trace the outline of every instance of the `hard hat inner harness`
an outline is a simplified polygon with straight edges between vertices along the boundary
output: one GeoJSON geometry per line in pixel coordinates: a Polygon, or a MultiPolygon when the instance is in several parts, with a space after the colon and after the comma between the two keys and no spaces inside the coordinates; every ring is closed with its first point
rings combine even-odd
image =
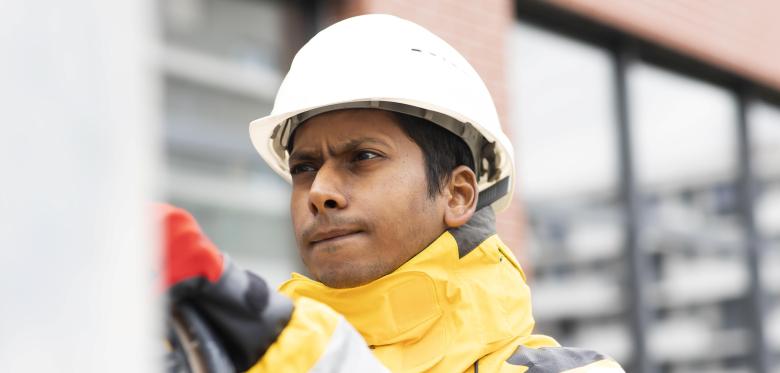
{"type": "Polygon", "coordinates": [[[501,160],[496,151],[496,144],[487,139],[471,125],[460,121],[447,115],[419,107],[391,101],[370,100],[349,102],[325,106],[305,111],[289,118],[275,127],[270,139],[273,149],[279,156],[281,162],[286,162],[289,155],[288,148],[292,135],[296,128],[307,120],[317,115],[332,111],[346,109],[378,109],[396,112],[413,116],[427,120],[444,128],[462,139],[470,149],[474,163],[476,175],[479,181],[496,182],[479,194],[478,209],[491,204],[508,193],[509,177],[497,181],[500,176],[499,164],[501,160]]]}

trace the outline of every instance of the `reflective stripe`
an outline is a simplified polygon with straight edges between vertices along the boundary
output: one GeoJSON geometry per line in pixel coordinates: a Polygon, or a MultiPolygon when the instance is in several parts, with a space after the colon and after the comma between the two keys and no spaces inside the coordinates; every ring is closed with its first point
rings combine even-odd
{"type": "Polygon", "coordinates": [[[619,372],[623,372],[619,365],[610,358],[595,351],[577,348],[553,347],[530,348],[520,345],[506,361],[509,364],[527,367],[527,373],[558,373],[562,372],[577,373],[593,373],[602,372],[606,373],[619,372]]]}
{"type": "Polygon", "coordinates": [[[583,367],[576,368],[560,373],[625,373],[623,369],[613,360],[609,359],[607,360],[603,360],[587,365],[583,367]]]}
{"type": "Polygon", "coordinates": [[[367,346],[365,341],[361,335],[342,317],[329,341],[325,351],[310,372],[322,373],[349,372],[389,372],[389,370],[380,363],[367,346]]]}

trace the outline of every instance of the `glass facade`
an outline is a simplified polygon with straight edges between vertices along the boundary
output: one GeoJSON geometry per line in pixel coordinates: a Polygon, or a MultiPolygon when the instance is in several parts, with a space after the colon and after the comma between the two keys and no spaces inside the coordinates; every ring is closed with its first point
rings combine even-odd
{"type": "Polygon", "coordinates": [[[568,24],[559,33],[550,19],[534,22],[521,17],[512,31],[510,67],[511,117],[518,161],[518,186],[528,218],[528,242],[533,264],[531,285],[538,331],[555,336],[563,344],[597,349],[616,358],[630,371],[640,371],[635,355],[637,338],[644,344],[643,357],[656,372],[752,372],[754,361],[751,269],[748,263],[752,241],[741,196],[745,179],[753,178],[754,189],[753,211],[760,244],[759,257],[766,303],[765,332],[776,369],[780,369],[780,278],[776,269],[780,261],[780,107],[760,100],[747,101],[748,142],[753,175],[740,169],[740,111],[743,106],[736,90],[662,67],[635,51],[625,58],[626,47],[598,33],[582,38],[568,24]],[[629,285],[633,278],[642,278],[643,305],[638,305],[629,285]],[[644,274],[630,273],[630,253],[639,253],[644,274]],[[638,333],[633,327],[638,306],[650,316],[638,333]],[[636,238],[627,240],[628,226],[635,226],[636,238]],[[625,92],[617,92],[617,76],[625,83],[625,92]],[[628,198],[636,203],[635,209],[627,209],[628,198]],[[621,128],[628,128],[627,136],[619,136],[621,128]],[[626,123],[617,123],[623,111],[626,123]]]}
{"type": "Polygon", "coordinates": [[[283,56],[288,55],[283,28],[289,7],[279,1],[261,1],[173,0],[159,3],[164,38],[163,53],[163,95],[167,165],[165,185],[166,196],[169,201],[191,211],[212,240],[242,266],[258,273],[275,286],[287,278],[290,272],[301,270],[289,221],[289,186],[269,169],[254,150],[248,135],[248,122],[270,113],[273,98],[283,75],[283,56]]]}
{"type": "Polygon", "coordinates": [[[747,304],[748,277],[744,257],[745,245],[738,208],[737,175],[737,98],[725,89],[640,62],[630,70],[628,75],[632,136],[637,183],[640,202],[639,229],[640,234],[639,249],[648,256],[652,281],[649,285],[650,302],[654,317],[647,334],[651,357],[660,364],[695,370],[747,367],[746,356],[748,347],[746,313],[738,311],[747,304]]]}
{"type": "Polygon", "coordinates": [[[752,167],[755,175],[755,219],[763,257],[761,264],[763,285],[767,293],[766,329],[769,348],[774,358],[775,371],[780,371],[780,270],[780,200],[780,106],[761,101],[753,102],[748,113],[749,129],[751,144],[752,167]]]}
{"type": "Polygon", "coordinates": [[[513,28],[510,73],[510,86],[512,90],[512,123],[519,175],[518,192],[522,197],[530,226],[528,243],[533,265],[532,299],[539,332],[555,336],[562,344],[594,348],[623,361],[629,358],[631,342],[620,316],[625,311],[622,284],[623,216],[618,195],[618,158],[612,61],[607,51],[551,33],[525,23],[519,23],[513,28]]]}

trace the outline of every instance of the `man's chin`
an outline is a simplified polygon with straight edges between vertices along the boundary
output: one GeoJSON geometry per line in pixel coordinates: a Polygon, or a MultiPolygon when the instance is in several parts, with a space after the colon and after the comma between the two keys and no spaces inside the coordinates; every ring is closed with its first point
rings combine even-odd
{"type": "Polygon", "coordinates": [[[383,276],[384,274],[379,263],[375,262],[370,263],[366,260],[376,260],[376,258],[364,257],[363,258],[351,260],[347,259],[341,260],[335,260],[319,261],[314,264],[313,269],[310,265],[310,270],[315,279],[329,287],[334,288],[350,288],[364,285],[383,276]]]}

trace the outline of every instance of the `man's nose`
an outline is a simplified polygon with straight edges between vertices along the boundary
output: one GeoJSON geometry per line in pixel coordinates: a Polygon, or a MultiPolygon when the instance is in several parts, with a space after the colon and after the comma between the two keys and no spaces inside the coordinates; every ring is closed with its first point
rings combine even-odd
{"type": "Polygon", "coordinates": [[[341,192],[342,187],[341,178],[337,171],[330,167],[324,166],[319,169],[311,186],[309,193],[309,209],[314,215],[331,210],[342,209],[347,207],[347,197],[341,192]]]}

